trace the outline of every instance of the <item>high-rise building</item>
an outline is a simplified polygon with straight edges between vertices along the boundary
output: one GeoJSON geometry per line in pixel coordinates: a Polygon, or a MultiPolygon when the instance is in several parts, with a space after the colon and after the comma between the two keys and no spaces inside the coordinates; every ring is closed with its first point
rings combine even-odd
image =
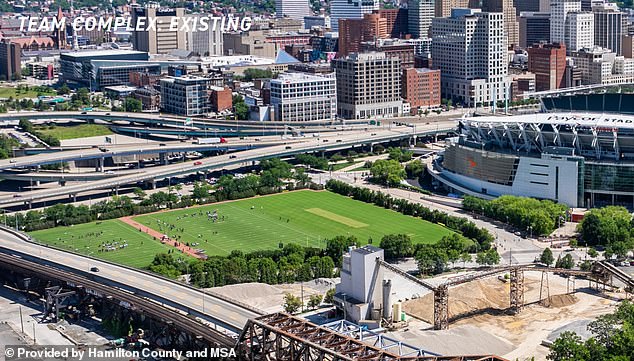
{"type": "Polygon", "coordinates": [[[0,80],[8,80],[10,81],[15,79],[17,75],[21,75],[21,48],[19,44],[11,43],[10,39],[6,39],[0,42],[0,80]]]}
{"type": "Polygon", "coordinates": [[[419,110],[441,106],[441,74],[440,70],[436,70],[416,68],[403,69],[402,86],[402,97],[410,104],[411,110],[411,114],[417,114],[419,110]]]}
{"type": "Polygon", "coordinates": [[[378,13],[373,13],[369,14],[364,14],[362,19],[339,19],[339,56],[345,56],[351,53],[361,51],[361,42],[368,41],[373,41],[380,39],[387,38],[389,35],[387,31],[387,22],[385,18],[381,18],[378,13]]]}
{"type": "Polygon", "coordinates": [[[555,43],[553,44],[545,44],[536,44],[528,49],[528,71],[535,74],[535,91],[545,91],[558,89],[565,87],[564,78],[566,66],[566,49],[564,44],[555,43]]]}
{"type": "Polygon", "coordinates": [[[452,9],[457,8],[465,8],[469,7],[470,0],[435,0],[434,6],[435,10],[435,17],[450,17],[451,15],[452,9]]]}
{"type": "Polygon", "coordinates": [[[430,34],[431,23],[435,13],[435,4],[434,0],[409,0],[408,7],[408,27],[410,32],[414,38],[427,38],[430,34]]]}
{"type": "Polygon", "coordinates": [[[397,9],[381,9],[377,11],[375,10],[374,12],[379,14],[380,17],[386,19],[386,26],[388,35],[392,38],[401,38],[409,33],[408,18],[408,9],[399,8],[397,9]]]}
{"type": "Polygon", "coordinates": [[[156,21],[155,27],[147,26],[140,30],[133,31],[132,36],[132,42],[135,50],[143,51],[152,54],[166,54],[178,49],[186,49],[186,32],[179,29],[183,24],[185,13],[183,8],[167,9],[169,8],[160,8],[153,6],[147,6],[143,8],[139,7],[132,10],[132,24],[137,24],[139,18],[150,18],[156,21]],[[171,29],[172,18],[178,18],[178,25],[176,30],[171,29]]]}
{"type": "Polygon", "coordinates": [[[484,12],[499,12],[503,13],[504,26],[507,37],[507,46],[511,47],[514,46],[519,46],[519,28],[516,15],[516,10],[512,0],[481,0],[481,10],[484,12]]]}
{"type": "MultiPolygon", "coordinates": [[[[186,49],[195,53],[201,56],[207,56],[222,55],[224,54],[223,45],[223,35],[219,25],[215,29],[211,26],[208,26],[207,30],[203,31],[200,30],[187,32],[186,35],[186,49]]],[[[197,17],[199,18],[206,15],[190,15],[190,17],[197,17]]],[[[197,19],[195,23],[200,23],[197,19]]]]}
{"type": "Polygon", "coordinates": [[[297,20],[302,20],[303,22],[305,16],[310,16],[311,12],[309,0],[275,0],[276,13],[276,17],[281,18],[286,17],[297,20]]]}
{"type": "Polygon", "coordinates": [[[600,84],[605,85],[626,84],[634,82],[634,59],[617,56],[615,53],[608,49],[597,47],[592,48],[585,48],[573,53],[571,59],[575,66],[580,69],[582,76],[582,84],[587,85],[600,84]]]}
{"type": "Polygon", "coordinates": [[[550,13],[532,12],[524,12],[520,14],[519,23],[519,44],[521,48],[526,48],[536,43],[545,42],[549,42],[550,36],[550,13]]]}
{"type": "Polygon", "coordinates": [[[620,12],[614,3],[604,4],[591,7],[594,14],[594,44],[601,47],[610,49],[618,55],[622,55],[622,36],[627,34],[627,16],[620,12]]]}
{"type": "Polygon", "coordinates": [[[269,58],[275,58],[277,50],[276,49],[276,44],[267,41],[266,34],[262,31],[256,31],[252,30],[245,32],[239,32],[223,33],[223,45],[225,55],[251,55],[269,58]]]}
{"type": "Polygon", "coordinates": [[[185,76],[181,77],[174,77],[164,78],[160,80],[161,101],[161,109],[165,112],[178,115],[189,116],[205,115],[210,112],[211,108],[210,91],[210,84],[212,79],[195,76],[185,76]]]}
{"type": "Polygon", "coordinates": [[[398,58],[403,69],[414,67],[415,45],[399,39],[379,39],[369,42],[365,42],[360,45],[363,52],[381,52],[385,53],[386,57],[394,57],[398,58]]]}
{"type": "Polygon", "coordinates": [[[400,115],[402,111],[401,86],[401,70],[399,58],[386,57],[385,53],[354,53],[346,57],[336,59],[332,61],[333,68],[336,72],[337,82],[337,111],[340,116],[346,119],[366,119],[374,117],[392,117],[400,115]]]}
{"type": "Polygon", "coordinates": [[[451,18],[434,18],[432,25],[432,50],[433,68],[441,70],[442,97],[461,102],[469,106],[489,105],[495,101],[504,100],[508,90],[509,83],[506,38],[504,30],[503,13],[485,13],[475,9],[453,9],[451,18]]]}
{"type": "Polygon", "coordinates": [[[572,12],[581,12],[581,4],[580,0],[551,0],[550,7],[550,42],[555,43],[565,43],[568,48],[569,44],[566,43],[566,37],[568,20],[568,14],[572,12]]]}
{"type": "Polygon", "coordinates": [[[271,104],[274,108],[274,117],[276,121],[295,122],[318,121],[335,121],[337,113],[337,104],[336,79],[333,73],[323,76],[304,73],[283,73],[276,79],[270,79],[270,100],[271,104]]]}
{"type": "Polygon", "coordinates": [[[513,2],[516,9],[516,16],[520,16],[522,12],[540,12],[540,0],[516,0],[513,2]]]}
{"type": "Polygon", "coordinates": [[[634,58],[634,37],[633,37],[629,35],[624,35],[622,38],[622,55],[626,58],[634,58]]]}
{"type": "Polygon", "coordinates": [[[570,12],[567,17],[566,26],[566,34],[564,43],[566,44],[567,51],[570,53],[577,50],[585,48],[592,48],[594,45],[594,16],[592,13],[582,12],[570,12]]]}
{"type": "Polygon", "coordinates": [[[363,14],[368,14],[375,10],[379,10],[380,0],[331,0],[330,6],[331,12],[331,21],[332,31],[338,32],[339,28],[339,19],[359,19],[363,18],[363,14]]]}

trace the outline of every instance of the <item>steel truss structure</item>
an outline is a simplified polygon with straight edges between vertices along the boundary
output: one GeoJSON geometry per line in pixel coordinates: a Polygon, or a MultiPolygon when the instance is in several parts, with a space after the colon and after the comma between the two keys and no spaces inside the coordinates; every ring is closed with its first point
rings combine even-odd
{"type": "Polygon", "coordinates": [[[494,355],[476,356],[400,356],[346,335],[338,333],[328,328],[318,326],[303,319],[283,313],[277,313],[249,320],[247,324],[239,337],[236,349],[238,357],[243,360],[308,361],[399,361],[411,360],[430,361],[507,361],[494,355]]]}

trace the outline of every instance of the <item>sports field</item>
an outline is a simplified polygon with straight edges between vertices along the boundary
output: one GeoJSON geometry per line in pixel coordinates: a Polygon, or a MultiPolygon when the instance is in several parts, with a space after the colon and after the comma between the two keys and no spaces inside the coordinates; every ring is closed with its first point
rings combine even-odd
{"type": "Polygon", "coordinates": [[[213,204],[204,206],[137,216],[134,220],[173,238],[178,237],[180,242],[199,243],[194,247],[205,249],[208,255],[227,255],[233,250],[251,251],[277,248],[280,243],[294,242],[303,245],[323,247],[325,239],[340,235],[355,235],[361,244],[365,244],[371,238],[376,246],[384,234],[403,233],[410,235],[414,243],[433,243],[452,232],[441,226],[329,192],[298,191],[274,195],[213,204]],[[213,212],[217,212],[217,219],[214,223],[213,212]]]}
{"type": "Polygon", "coordinates": [[[165,253],[170,249],[175,248],[164,245],[146,234],[142,233],[118,220],[108,220],[106,221],[96,222],[66,227],[61,227],[31,232],[31,236],[41,242],[63,249],[135,267],[145,267],[149,265],[157,253],[165,253]],[[109,249],[99,252],[101,244],[106,245],[100,249],[109,249]],[[127,243],[123,248],[120,247],[127,243]]]}

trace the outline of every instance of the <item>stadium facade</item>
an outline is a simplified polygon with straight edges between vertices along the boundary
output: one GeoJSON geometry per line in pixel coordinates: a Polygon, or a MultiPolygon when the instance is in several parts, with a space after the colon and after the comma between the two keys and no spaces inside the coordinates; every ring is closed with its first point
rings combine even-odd
{"type": "Polygon", "coordinates": [[[613,204],[634,208],[634,116],[596,113],[542,113],[536,114],[500,117],[493,116],[462,118],[459,123],[459,136],[447,140],[447,146],[428,166],[429,171],[435,179],[455,192],[490,198],[508,194],[554,200],[572,207],[592,207],[613,204]]]}

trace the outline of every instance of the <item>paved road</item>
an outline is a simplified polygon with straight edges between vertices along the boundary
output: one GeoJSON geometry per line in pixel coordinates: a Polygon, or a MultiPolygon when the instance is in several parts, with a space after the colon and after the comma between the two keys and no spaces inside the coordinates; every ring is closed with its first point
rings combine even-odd
{"type": "Polygon", "coordinates": [[[113,284],[124,283],[129,286],[151,295],[157,296],[165,299],[167,304],[172,303],[174,307],[182,309],[189,309],[209,316],[216,320],[219,325],[225,325],[234,330],[241,329],[248,319],[259,316],[256,312],[250,310],[187,287],[138,271],[77,255],[53,249],[24,241],[6,230],[0,229],[0,252],[11,254],[11,253],[18,252],[30,255],[41,263],[45,264],[52,263],[62,267],[76,270],[80,272],[88,272],[91,267],[95,266],[99,268],[99,272],[93,275],[98,278],[105,284],[113,284]]]}
{"type": "Polygon", "coordinates": [[[147,168],[141,173],[116,177],[46,190],[36,190],[8,196],[0,196],[0,205],[7,205],[25,202],[25,203],[65,195],[74,196],[81,193],[98,189],[115,189],[121,185],[132,184],[145,181],[151,181],[221,168],[237,164],[242,164],[273,157],[281,157],[310,152],[325,150],[347,149],[351,146],[402,139],[417,134],[436,131],[436,125],[419,126],[415,129],[407,127],[395,127],[391,129],[378,130],[374,133],[368,134],[364,132],[344,132],[331,134],[321,137],[311,137],[301,138],[292,144],[275,145],[267,147],[250,149],[238,153],[221,155],[202,159],[196,162],[188,162],[147,168]]]}

